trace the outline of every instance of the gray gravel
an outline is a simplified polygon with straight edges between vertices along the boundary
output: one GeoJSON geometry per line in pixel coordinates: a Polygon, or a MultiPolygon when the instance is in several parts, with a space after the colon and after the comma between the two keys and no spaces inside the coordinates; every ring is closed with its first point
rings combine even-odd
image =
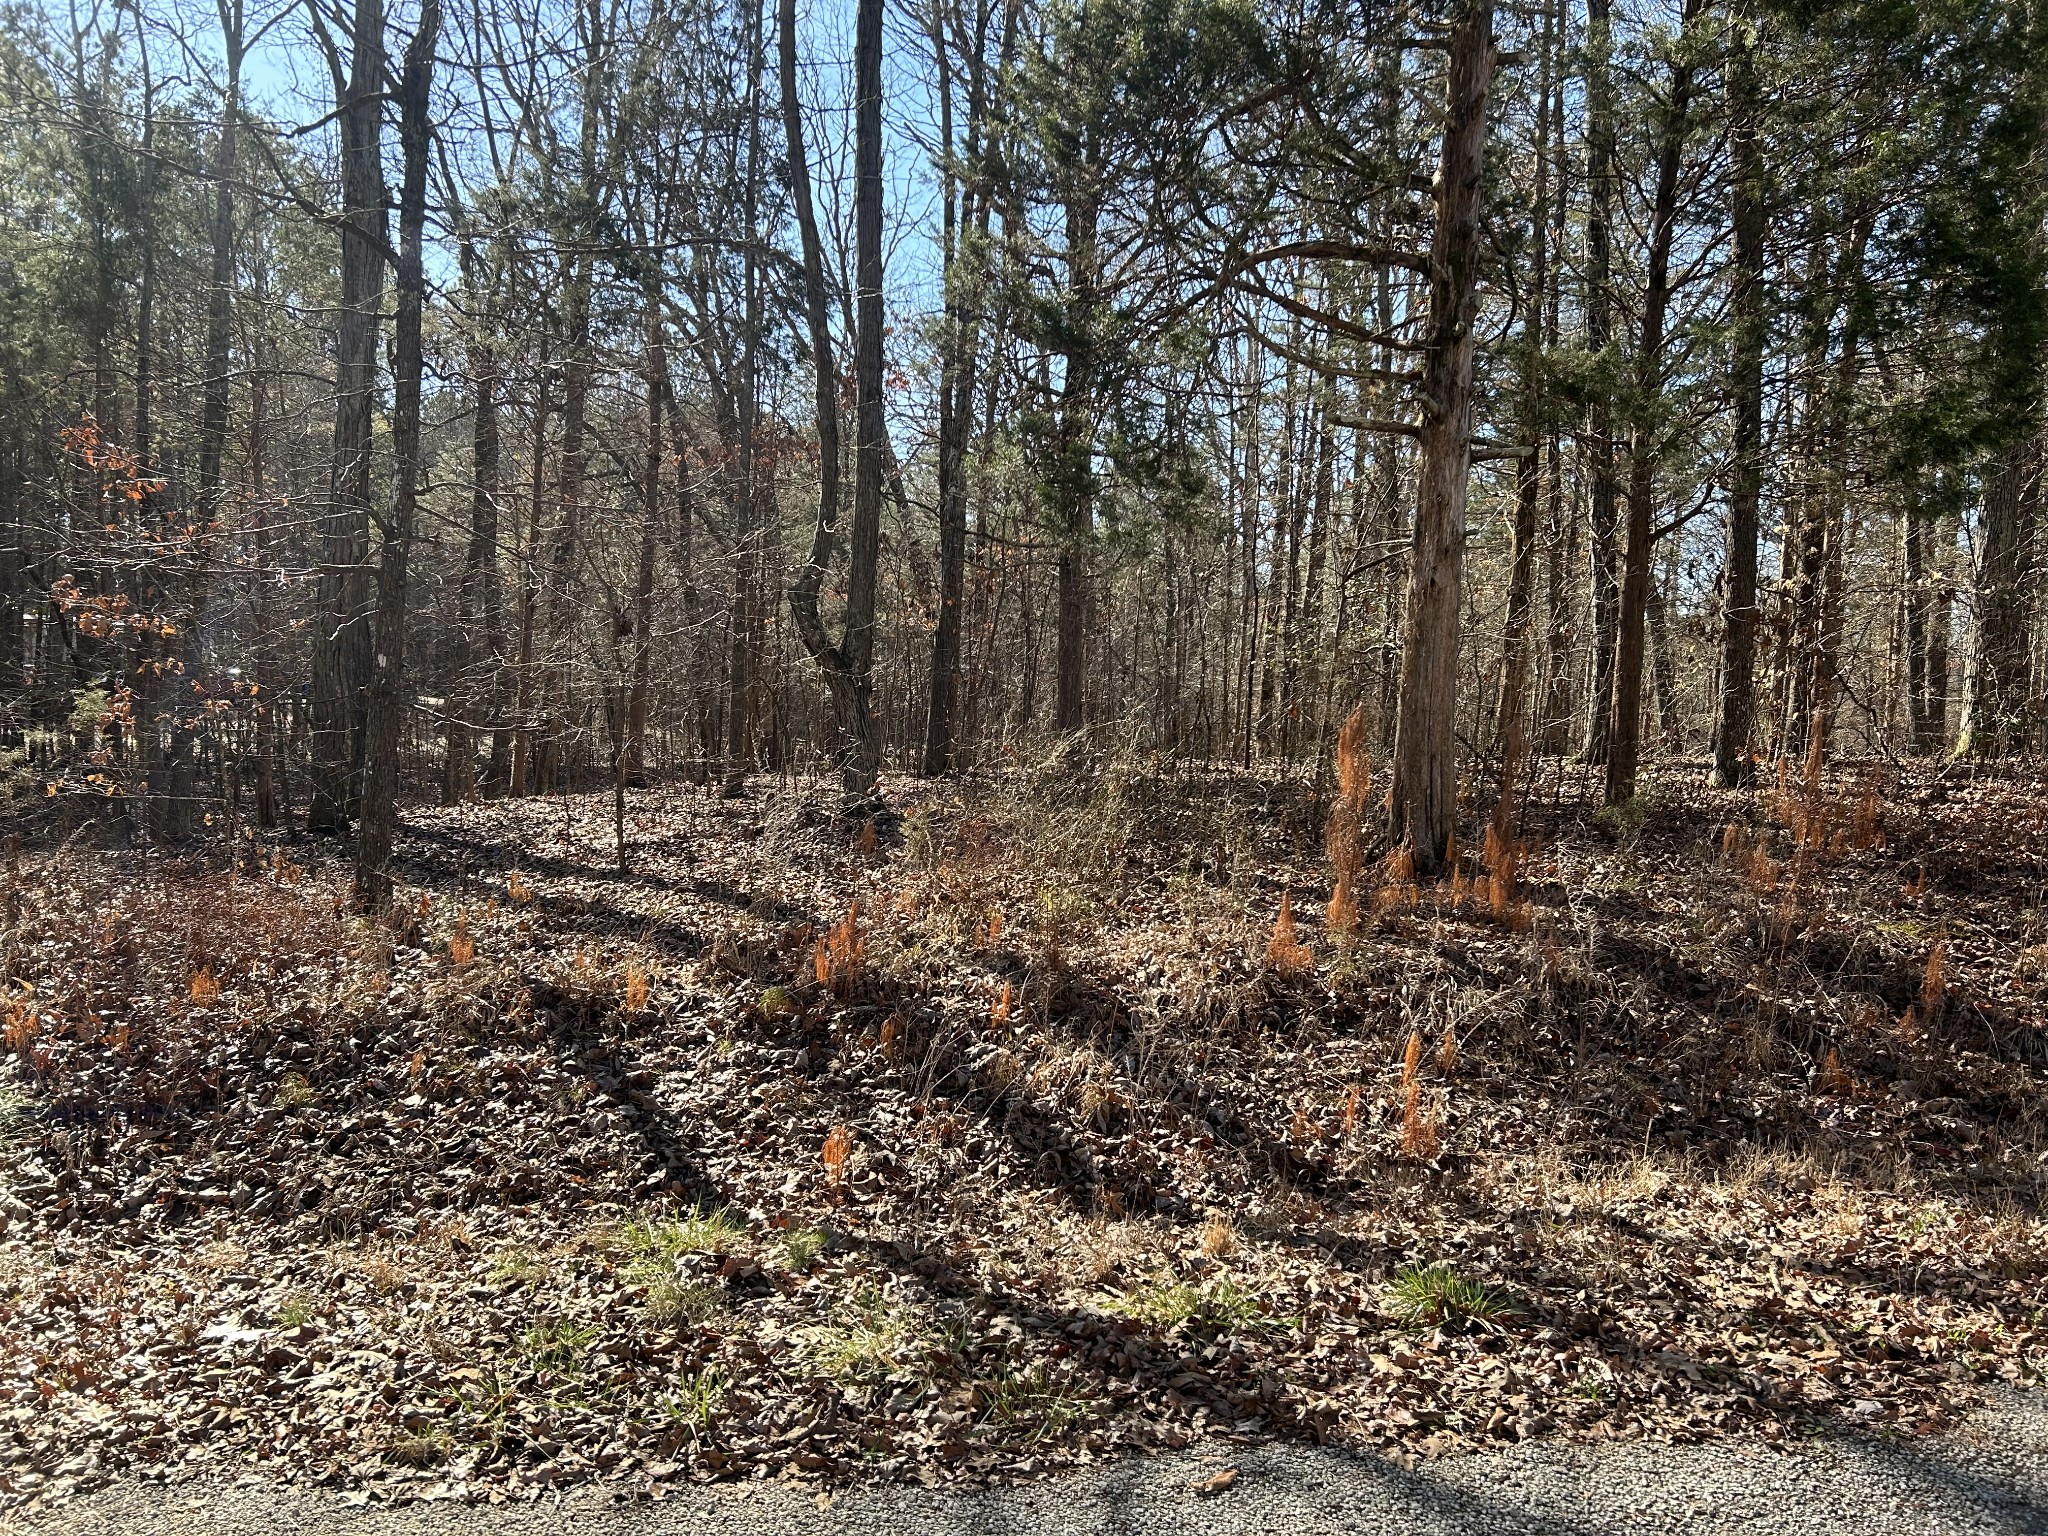
{"type": "Polygon", "coordinates": [[[1748,1438],[1698,1445],[1526,1446],[1406,1467],[1390,1462],[1288,1445],[1266,1445],[1226,1457],[1213,1450],[1115,1463],[1018,1487],[965,1493],[896,1487],[855,1490],[822,1500],[814,1488],[769,1484],[679,1489],[660,1505],[610,1503],[590,1492],[532,1505],[492,1508],[450,1504],[350,1507],[330,1496],[243,1486],[202,1489],[119,1485],[52,1512],[0,1521],[6,1536],[680,1536],[1054,1536],[1064,1533],[1265,1533],[1300,1536],[1326,1532],[1491,1533],[1747,1532],[1913,1536],[1917,1533],[2048,1532],[2048,1398],[2039,1392],[2001,1396],[1954,1436],[1908,1443],[1850,1434],[1778,1448],[1748,1438]],[[1197,1497],[1192,1485],[1227,1467],[1240,1469],[1234,1485],[1215,1497],[1197,1497]]]}

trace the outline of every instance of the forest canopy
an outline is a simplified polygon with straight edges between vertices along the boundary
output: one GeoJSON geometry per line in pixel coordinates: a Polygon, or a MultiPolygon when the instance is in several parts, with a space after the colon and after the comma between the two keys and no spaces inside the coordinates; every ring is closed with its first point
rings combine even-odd
{"type": "Polygon", "coordinates": [[[0,687],[15,798],[96,793],[131,827],[180,838],[217,804],[259,829],[294,823],[361,841],[365,899],[382,901],[395,799],[517,796],[678,775],[740,794],[750,774],[831,770],[857,808],[885,768],[934,775],[1053,745],[1328,771],[1339,725],[1355,710],[1391,769],[1382,835],[1431,870],[1445,861],[1461,783],[1506,800],[1537,756],[1583,762],[1625,804],[1644,755],[1706,754],[1722,786],[1817,752],[1997,756],[2043,745],[2038,446],[2044,333],[2043,17],[2017,5],[1398,5],[1250,0],[864,0],[853,13],[706,0],[511,0],[189,7],[141,3],[6,12],[0,123],[0,687]]]}

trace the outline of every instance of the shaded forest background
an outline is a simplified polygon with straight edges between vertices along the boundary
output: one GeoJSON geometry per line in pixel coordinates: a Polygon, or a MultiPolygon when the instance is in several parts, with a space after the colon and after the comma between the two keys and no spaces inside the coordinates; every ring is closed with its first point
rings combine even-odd
{"type": "Polygon", "coordinates": [[[847,19],[727,0],[472,0],[265,7],[223,1],[10,10],[0,45],[0,696],[14,814],[73,808],[176,839],[208,820],[359,832],[373,904],[397,794],[458,801],[683,777],[739,794],[749,774],[837,769],[857,806],[883,768],[937,774],[1070,742],[1163,757],[1327,770],[1345,718],[1392,761],[1392,833],[1426,870],[1444,857],[1458,794],[1511,788],[1531,751],[1585,764],[1624,803],[1641,756],[1711,756],[1724,786],[1775,760],[2040,751],[2048,648],[2038,596],[2046,18],[2032,5],[1406,5],[1258,0],[866,0],[847,19]],[[282,56],[332,94],[295,121],[275,111],[282,56]]]}

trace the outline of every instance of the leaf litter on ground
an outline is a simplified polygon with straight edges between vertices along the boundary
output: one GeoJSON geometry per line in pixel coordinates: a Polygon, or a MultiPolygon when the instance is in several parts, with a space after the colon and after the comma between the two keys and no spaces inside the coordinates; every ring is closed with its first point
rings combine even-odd
{"type": "Polygon", "coordinates": [[[1825,801],[1668,789],[1627,822],[1596,822],[1568,772],[1531,799],[1518,923],[1452,886],[1411,893],[1330,934],[1290,894],[1327,887],[1317,803],[1301,784],[1107,770],[1073,783],[1016,774],[891,791],[872,852],[809,791],[723,804],[681,787],[632,792],[630,874],[616,872],[607,796],[410,812],[397,914],[374,925],[348,914],[346,874],[318,844],[284,842],[244,868],[144,852],[49,854],[6,931],[0,1197],[0,1503],[16,1507],[127,1474],[177,1480],[237,1469],[384,1497],[515,1498],[583,1479],[641,1492],[678,1478],[1004,1478],[1127,1450],[1289,1435],[1415,1456],[1503,1438],[1796,1433],[1834,1418],[1914,1432],[1948,1423],[1982,1381],[2032,1379],[2042,1365],[2044,952],[2048,798],[2037,784],[1926,775],[1886,786],[1883,836],[1813,833],[1870,796],[1849,773],[1825,801]]]}

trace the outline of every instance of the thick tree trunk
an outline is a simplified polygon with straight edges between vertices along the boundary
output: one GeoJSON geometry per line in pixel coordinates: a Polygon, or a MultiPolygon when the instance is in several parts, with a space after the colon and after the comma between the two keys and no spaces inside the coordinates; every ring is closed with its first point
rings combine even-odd
{"type": "Polygon", "coordinates": [[[1483,165],[1487,134],[1486,102],[1494,61],[1491,0],[1462,0],[1455,9],[1450,41],[1447,96],[1430,267],[1429,345],[1424,375],[1419,483],[1389,807],[1393,836],[1406,844],[1419,876],[1443,869],[1456,821],[1456,675],[1466,503],[1471,455],[1474,337],[1483,200],[1483,165]]]}
{"type": "Polygon", "coordinates": [[[428,161],[432,131],[429,118],[434,53],[441,17],[439,0],[423,0],[418,24],[403,63],[397,95],[403,167],[399,203],[392,425],[394,484],[392,511],[384,526],[378,577],[374,667],[369,692],[365,783],[355,869],[356,898],[366,911],[381,912],[390,906],[393,884],[390,865],[395,832],[397,775],[403,728],[408,575],[420,466],[424,290],[423,249],[428,161]]]}

